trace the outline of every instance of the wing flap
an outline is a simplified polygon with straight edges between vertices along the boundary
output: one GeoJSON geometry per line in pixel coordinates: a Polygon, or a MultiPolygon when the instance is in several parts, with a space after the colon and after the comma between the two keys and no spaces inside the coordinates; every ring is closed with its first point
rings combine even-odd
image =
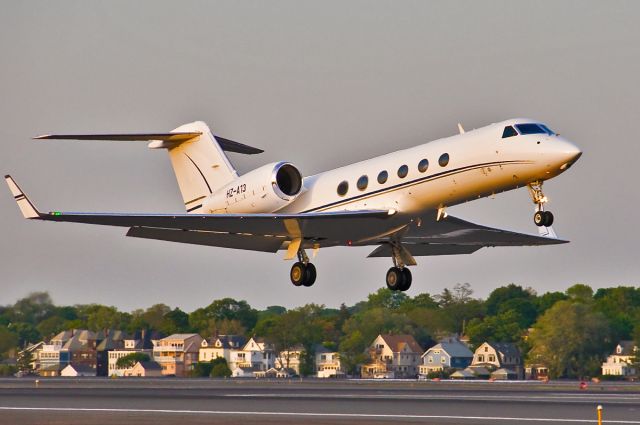
{"type": "Polygon", "coordinates": [[[251,235],[222,233],[218,232],[196,231],[151,228],[147,227],[131,227],[127,233],[127,236],[131,237],[181,243],[202,245],[236,249],[240,249],[276,253],[286,239],[284,237],[251,235]]]}

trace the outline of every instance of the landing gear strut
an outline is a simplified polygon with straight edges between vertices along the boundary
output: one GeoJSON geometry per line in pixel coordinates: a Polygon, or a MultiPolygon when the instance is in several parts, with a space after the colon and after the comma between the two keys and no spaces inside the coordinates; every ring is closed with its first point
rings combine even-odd
{"type": "Polygon", "coordinates": [[[388,288],[393,291],[406,291],[411,287],[412,277],[410,270],[406,266],[402,258],[399,244],[392,244],[392,257],[394,266],[389,269],[386,275],[386,283],[388,288]]]}
{"type": "Polygon", "coordinates": [[[301,248],[298,252],[298,260],[292,267],[290,273],[290,279],[294,286],[303,286],[308,287],[312,286],[315,282],[317,275],[315,266],[309,262],[309,258],[301,248]]]}
{"type": "Polygon", "coordinates": [[[536,225],[540,227],[549,227],[553,224],[554,218],[553,214],[549,211],[544,211],[544,204],[549,201],[542,191],[542,182],[533,182],[528,185],[529,191],[531,195],[533,201],[536,206],[536,210],[533,218],[536,225]]]}

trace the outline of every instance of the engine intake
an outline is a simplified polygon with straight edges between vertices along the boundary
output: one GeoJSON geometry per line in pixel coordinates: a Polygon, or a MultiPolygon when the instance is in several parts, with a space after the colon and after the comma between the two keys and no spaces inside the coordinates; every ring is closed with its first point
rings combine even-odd
{"type": "Polygon", "coordinates": [[[290,163],[278,163],[274,171],[275,176],[273,184],[277,194],[283,199],[288,200],[290,197],[298,195],[302,187],[302,177],[298,169],[290,163]]]}

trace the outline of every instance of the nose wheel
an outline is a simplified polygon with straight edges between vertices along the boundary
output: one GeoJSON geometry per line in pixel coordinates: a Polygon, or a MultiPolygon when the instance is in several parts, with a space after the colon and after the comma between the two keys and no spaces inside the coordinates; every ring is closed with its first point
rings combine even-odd
{"type": "Polygon", "coordinates": [[[535,182],[528,185],[529,190],[533,201],[536,206],[536,211],[533,217],[534,224],[539,227],[549,227],[553,224],[554,220],[554,215],[549,211],[545,211],[544,204],[548,202],[548,198],[544,194],[542,190],[542,182],[535,182]]]}

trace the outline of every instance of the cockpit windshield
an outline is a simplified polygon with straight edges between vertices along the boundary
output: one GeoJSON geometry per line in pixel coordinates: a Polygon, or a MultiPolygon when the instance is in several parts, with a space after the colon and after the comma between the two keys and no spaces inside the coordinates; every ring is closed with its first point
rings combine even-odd
{"type": "Polygon", "coordinates": [[[546,126],[542,124],[527,123],[525,124],[516,124],[515,126],[518,131],[521,135],[538,134],[544,134],[553,135],[554,133],[546,126]]]}

